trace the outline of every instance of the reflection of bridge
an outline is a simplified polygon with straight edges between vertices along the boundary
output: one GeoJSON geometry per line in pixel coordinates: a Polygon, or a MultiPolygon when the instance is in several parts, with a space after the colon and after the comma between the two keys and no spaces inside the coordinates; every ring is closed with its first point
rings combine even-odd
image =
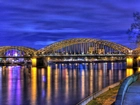
{"type": "Polygon", "coordinates": [[[5,60],[5,61],[9,60],[14,61],[12,60],[7,58],[25,58],[23,59],[31,58],[33,66],[36,66],[37,61],[41,62],[40,61],[39,59],[42,59],[44,63],[45,62],[48,62],[48,60],[58,60],[73,59],[71,60],[79,59],[87,61],[88,60],[93,60],[93,61],[97,59],[104,60],[104,59],[109,60],[123,60],[127,58],[127,62],[129,66],[132,66],[132,58],[137,59],[136,61],[138,61],[139,58],[138,55],[140,53],[140,49],[131,50],[131,49],[116,43],[111,42],[103,40],[92,39],[84,38],[79,38],[75,39],[66,40],[58,42],[57,42],[39,50],[36,50],[32,48],[19,46],[6,46],[0,47],[0,60],[1,62],[5,60]],[[131,54],[135,54],[136,55],[135,57],[131,54]]]}

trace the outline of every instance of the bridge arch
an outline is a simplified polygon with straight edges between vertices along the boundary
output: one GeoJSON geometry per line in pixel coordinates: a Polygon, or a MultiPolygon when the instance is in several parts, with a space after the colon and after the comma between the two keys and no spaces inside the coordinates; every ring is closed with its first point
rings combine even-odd
{"type": "Polygon", "coordinates": [[[0,56],[5,56],[6,52],[9,50],[17,50],[25,53],[24,54],[23,56],[26,56],[33,55],[31,56],[35,55],[37,50],[32,48],[20,46],[4,46],[0,47],[0,56]]]}
{"type": "Polygon", "coordinates": [[[62,52],[69,53],[75,53],[79,52],[80,53],[84,53],[86,54],[91,52],[94,53],[99,53],[97,54],[103,53],[105,54],[115,52],[124,54],[128,54],[131,49],[122,45],[112,42],[111,42],[104,40],[93,39],[85,38],[75,38],[77,39],[62,40],[64,41],[57,42],[45,47],[46,48],[43,48],[37,51],[37,54],[43,54],[41,53],[45,54],[58,53],[64,53],[62,52]]]}
{"type": "Polygon", "coordinates": [[[135,48],[137,49],[134,49],[132,53],[135,54],[140,55],[140,48],[135,48]]]}

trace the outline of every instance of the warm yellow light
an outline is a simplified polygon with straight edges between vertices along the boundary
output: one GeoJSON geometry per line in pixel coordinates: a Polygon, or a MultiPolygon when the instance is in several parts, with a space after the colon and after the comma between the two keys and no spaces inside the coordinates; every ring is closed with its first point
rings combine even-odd
{"type": "Polygon", "coordinates": [[[69,90],[69,78],[68,69],[64,69],[65,75],[65,94],[66,100],[68,98],[69,90]]]}
{"type": "Polygon", "coordinates": [[[48,64],[47,69],[47,76],[50,77],[51,75],[51,68],[48,64]]]}
{"type": "Polygon", "coordinates": [[[126,77],[127,77],[133,74],[133,72],[134,74],[133,69],[127,69],[126,72],[126,77]]]}
{"type": "Polygon", "coordinates": [[[45,74],[45,69],[43,67],[41,70],[41,75],[44,76],[45,74]]]}
{"type": "MultiPolygon", "coordinates": [[[[54,85],[55,89],[54,92],[56,93],[53,93],[57,96],[59,91],[58,86],[59,88],[59,69],[56,68],[55,70],[54,79],[54,85]]],[[[56,66],[57,66],[57,65],[56,64],[56,66]]]]}
{"type": "Polygon", "coordinates": [[[140,72],[140,67],[138,67],[138,72],[140,72]]]}
{"type": "Polygon", "coordinates": [[[51,96],[51,68],[48,64],[47,69],[47,99],[50,100],[51,96]]]}
{"type": "Polygon", "coordinates": [[[32,67],[36,67],[37,61],[37,59],[35,58],[31,58],[32,63],[32,67]]]}
{"type": "Polygon", "coordinates": [[[50,57],[47,57],[48,62],[50,59],[50,57]]]}
{"type": "Polygon", "coordinates": [[[81,93],[82,98],[85,94],[85,71],[83,69],[82,71],[81,75],[82,73],[81,78],[81,90],[82,88],[81,93]]]}
{"type": "Polygon", "coordinates": [[[37,97],[36,98],[37,90],[37,83],[36,85],[37,77],[37,68],[36,67],[32,67],[31,70],[31,100],[34,101],[35,101],[37,97]]]}
{"type": "Polygon", "coordinates": [[[129,57],[130,58],[127,58],[126,62],[127,60],[126,64],[127,62],[127,67],[129,68],[133,67],[133,58],[129,57]]]}
{"type": "Polygon", "coordinates": [[[98,82],[98,87],[100,91],[102,89],[103,77],[103,72],[101,68],[99,71],[98,82]]]}

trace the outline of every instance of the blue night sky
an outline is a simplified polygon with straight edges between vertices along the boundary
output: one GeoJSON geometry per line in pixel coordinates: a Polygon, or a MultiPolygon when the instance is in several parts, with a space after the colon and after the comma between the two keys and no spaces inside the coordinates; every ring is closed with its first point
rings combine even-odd
{"type": "Polygon", "coordinates": [[[79,0],[58,0],[54,1],[42,0],[28,0],[20,1],[22,0],[17,1],[13,0],[11,1],[5,0],[1,0],[0,3],[0,46],[12,45],[17,46],[26,46],[38,49],[55,42],[71,38],[93,38],[111,41],[117,43],[130,47],[130,44],[126,32],[134,21],[133,16],[133,12],[140,12],[140,1],[136,0],[79,0]]]}

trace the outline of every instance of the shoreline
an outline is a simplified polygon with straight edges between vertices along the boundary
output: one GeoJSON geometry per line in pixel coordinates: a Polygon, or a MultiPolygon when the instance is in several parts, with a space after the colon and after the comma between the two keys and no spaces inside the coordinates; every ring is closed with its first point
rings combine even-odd
{"type": "MultiPolygon", "coordinates": [[[[120,85],[120,81],[118,82],[113,84],[106,87],[101,90],[96,92],[85,98],[75,105],[85,105],[92,101],[93,100],[99,97],[100,96],[103,96],[101,95],[107,92],[107,91],[112,89],[120,85]]],[[[95,104],[95,102],[94,105],[103,105],[101,104],[95,104]]],[[[93,104],[89,104],[89,105],[93,105],[93,104]]],[[[106,97],[108,97],[107,95],[106,97]]],[[[102,97],[102,98],[103,98],[104,97],[102,97]]]]}
{"type": "Polygon", "coordinates": [[[111,88],[107,91],[103,93],[97,97],[93,99],[88,103],[86,104],[89,105],[113,105],[116,99],[116,98],[120,85],[119,85],[117,86],[116,86],[112,88],[111,88]]]}

